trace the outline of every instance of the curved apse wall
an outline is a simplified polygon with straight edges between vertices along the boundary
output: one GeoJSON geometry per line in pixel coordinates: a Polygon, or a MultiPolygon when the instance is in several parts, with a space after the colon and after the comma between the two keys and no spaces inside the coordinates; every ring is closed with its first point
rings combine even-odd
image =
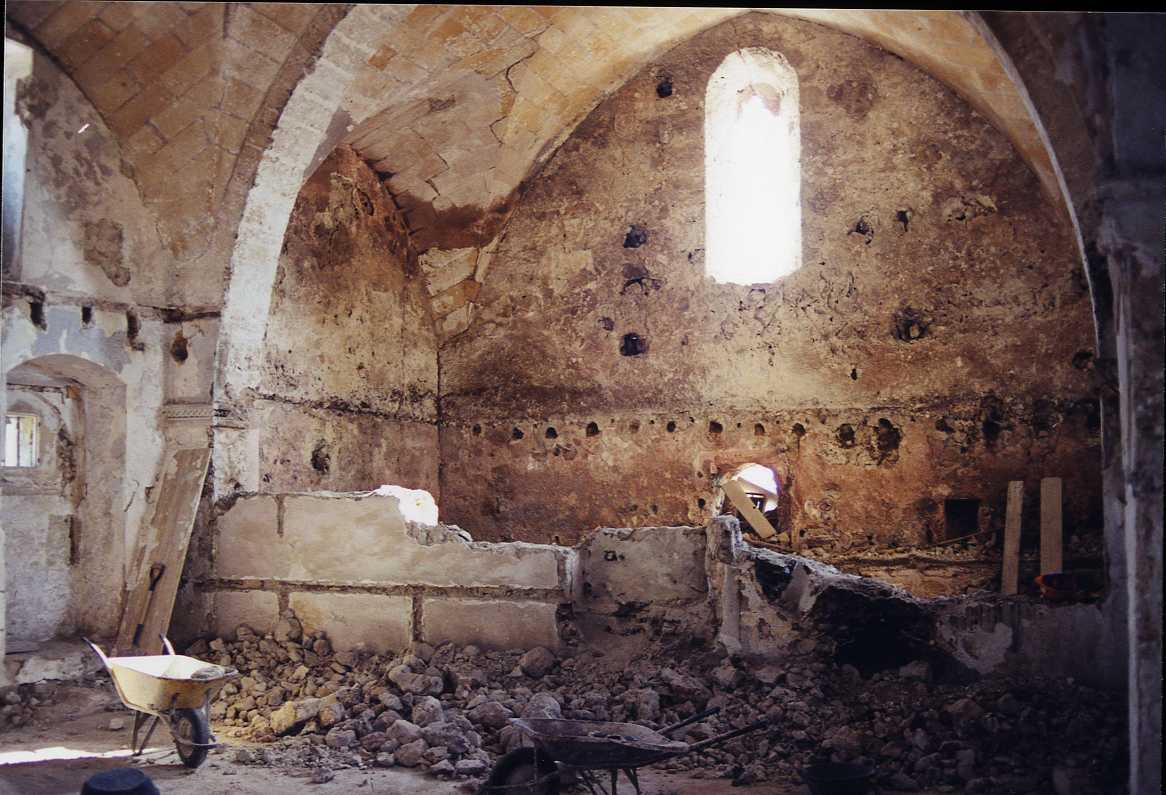
{"type": "Polygon", "coordinates": [[[773,466],[788,482],[794,524],[809,543],[840,550],[920,542],[947,536],[946,500],[978,500],[973,519],[986,527],[1002,524],[1007,480],[1064,477],[1067,533],[1092,533],[1100,527],[1098,430],[1089,300],[1068,227],[1006,139],[947,88],[900,59],[853,37],[798,20],[752,14],[734,25],[714,28],[669,52],[593,110],[534,179],[503,236],[480,296],[475,324],[441,348],[443,516],[480,537],[567,541],[596,526],[699,524],[713,511],[715,474],[747,461],[773,466]],[[766,287],[718,284],[705,274],[704,99],[709,78],[730,52],[754,45],[783,54],[800,83],[803,268],[766,287]]]}

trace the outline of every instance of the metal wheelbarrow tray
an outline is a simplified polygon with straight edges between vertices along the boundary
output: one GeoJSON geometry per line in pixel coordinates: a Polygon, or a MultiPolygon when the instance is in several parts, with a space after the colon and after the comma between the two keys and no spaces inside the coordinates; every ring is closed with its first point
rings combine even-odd
{"type": "Polygon", "coordinates": [[[175,653],[169,641],[162,637],[167,654],[140,656],[107,657],[94,642],[84,639],[99,657],[110,675],[120,699],[125,706],[135,711],[131,749],[135,757],[143,752],[159,721],[166,720],[180,758],[187,767],[196,768],[204,761],[210,748],[216,745],[209,726],[209,704],[225,683],[240,676],[236,670],[175,653]],[[139,732],[149,716],[153,718],[142,742],[138,743],[139,732]]]}
{"type": "Polygon", "coordinates": [[[510,767],[519,772],[509,776],[493,775],[481,792],[487,795],[555,795],[558,791],[560,772],[574,772],[591,793],[606,793],[617,795],[617,775],[622,771],[639,794],[640,789],[635,769],[667,759],[699,751],[769,725],[771,721],[765,718],[738,729],[692,744],[670,739],[665,735],[720,711],[715,707],[657,731],[637,724],[586,720],[514,718],[509,721],[531,738],[535,748],[518,749],[500,760],[495,769],[497,773],[510,767]],[[605,789],[593,771],[610,771],[610,789],[605,789]]]}

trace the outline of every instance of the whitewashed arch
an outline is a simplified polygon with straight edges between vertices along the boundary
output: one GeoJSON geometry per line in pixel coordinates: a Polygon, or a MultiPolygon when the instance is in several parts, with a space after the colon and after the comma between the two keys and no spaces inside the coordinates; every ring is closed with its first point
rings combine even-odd
{"type": "Polygon", "coordinates": [[[373,112],[369,99],[351,88],[382,38],[414,9],[414,5],[357,5],[332,29],[312,70],[299,81],[281,113],[268,148],[264,152],[245,203],[230,262],[217,351],[214,396],[215,410],[214,479],[216,495],[235,487],[255,491],[258,477],[258,432],[245,419],[251,392],[258,384],[263,361],[263,345],[283,240],[299,190],[316,167],[354,126],[373,112]]]}

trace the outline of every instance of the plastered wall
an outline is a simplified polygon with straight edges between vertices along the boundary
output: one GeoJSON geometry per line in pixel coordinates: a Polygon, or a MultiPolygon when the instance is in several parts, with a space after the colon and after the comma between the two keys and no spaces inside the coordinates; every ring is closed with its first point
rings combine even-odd
{"type": "Polygon", "coordinates": [[[137,581],[134,552],[153,498],[158,466],[167,444],[206,444],[217,313],[168,304],[174,262],[159,242],[155,216],[144,204],[116,139],[88,101],[50,59],[35,56],[31,75],[17,85],[16,122],[26,130],[29,142],[23,182],[22,244],[4,271],[2,372],[19,384],[26,369],[74,392],[80,420],[72,430],[76,458],[68,498],[52,498],[59,504],[32,508],[16,483],[3,486],[4,544],[9,550],[34,550],[49,569],[42,581],[60,583],[50,599],[37,589],[15,593],[22,581],[8,574],[30,561],[20,556],[5,562],[0,613],[5,614],[7,599],[19,605],[13,622],[21,623],[19,604],[48,603],[34,637],[81,631],[100,638],[116,632],[126,587],[137,581]],[[177,431],[169,419],[176,417],[184,429],[177,431]]]}
{"type": "Polygon", "coordinates": [[[770,464],[788,481],[796,530],[837,549],[943,539],[945,499],[980,499],[982,528],[1001,525],[1006,480],[1061,476],[1072,482],[1066,512],[1069,533],[1100,531],[1097,417],[1089,298],[1066,223],[1004,137],[945,87],[905,62],[858,39],[801,21],[758,15],[702,33],[645,68],[586,117],[529,185],[494,251],[477,297],[474,324],[441,347],[443,511],[478,537],[571,540],[595,526],[703,523],[713,509],[715,473],[747,460],[770,464]],[[784,55],[800,82],[803,268],[775,284],[757,287],[713,283],[704,273],[704,91],[709,77],[730,51],[764,45],[784,55]],[[629,333],[643,343],[627,356],[629,333]]]}

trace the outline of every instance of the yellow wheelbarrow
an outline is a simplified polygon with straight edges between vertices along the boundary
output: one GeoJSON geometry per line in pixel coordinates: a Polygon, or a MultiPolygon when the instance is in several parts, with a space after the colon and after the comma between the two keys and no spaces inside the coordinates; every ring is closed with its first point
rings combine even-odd
{"type": "Polygon", "coordinates": [[[212,664],[190,657],[176,654],[169,640],[161,636],[166,654],[146,656],[107,657],[94,642],[84,639],[99,657],[110,675],[119,696],[125,706],[135,711],[131,749],[135,757],[143,752],[160,720],[166,720],[178,754],[185,766],[196,769],[206,758],[209,749],[217,744],[210,731],[209,704],[226,682],[240,676],[236,670],[212,664]],[[138,739],[140,729],[152,715],[150,725],[140,745],[138,739]]]}

